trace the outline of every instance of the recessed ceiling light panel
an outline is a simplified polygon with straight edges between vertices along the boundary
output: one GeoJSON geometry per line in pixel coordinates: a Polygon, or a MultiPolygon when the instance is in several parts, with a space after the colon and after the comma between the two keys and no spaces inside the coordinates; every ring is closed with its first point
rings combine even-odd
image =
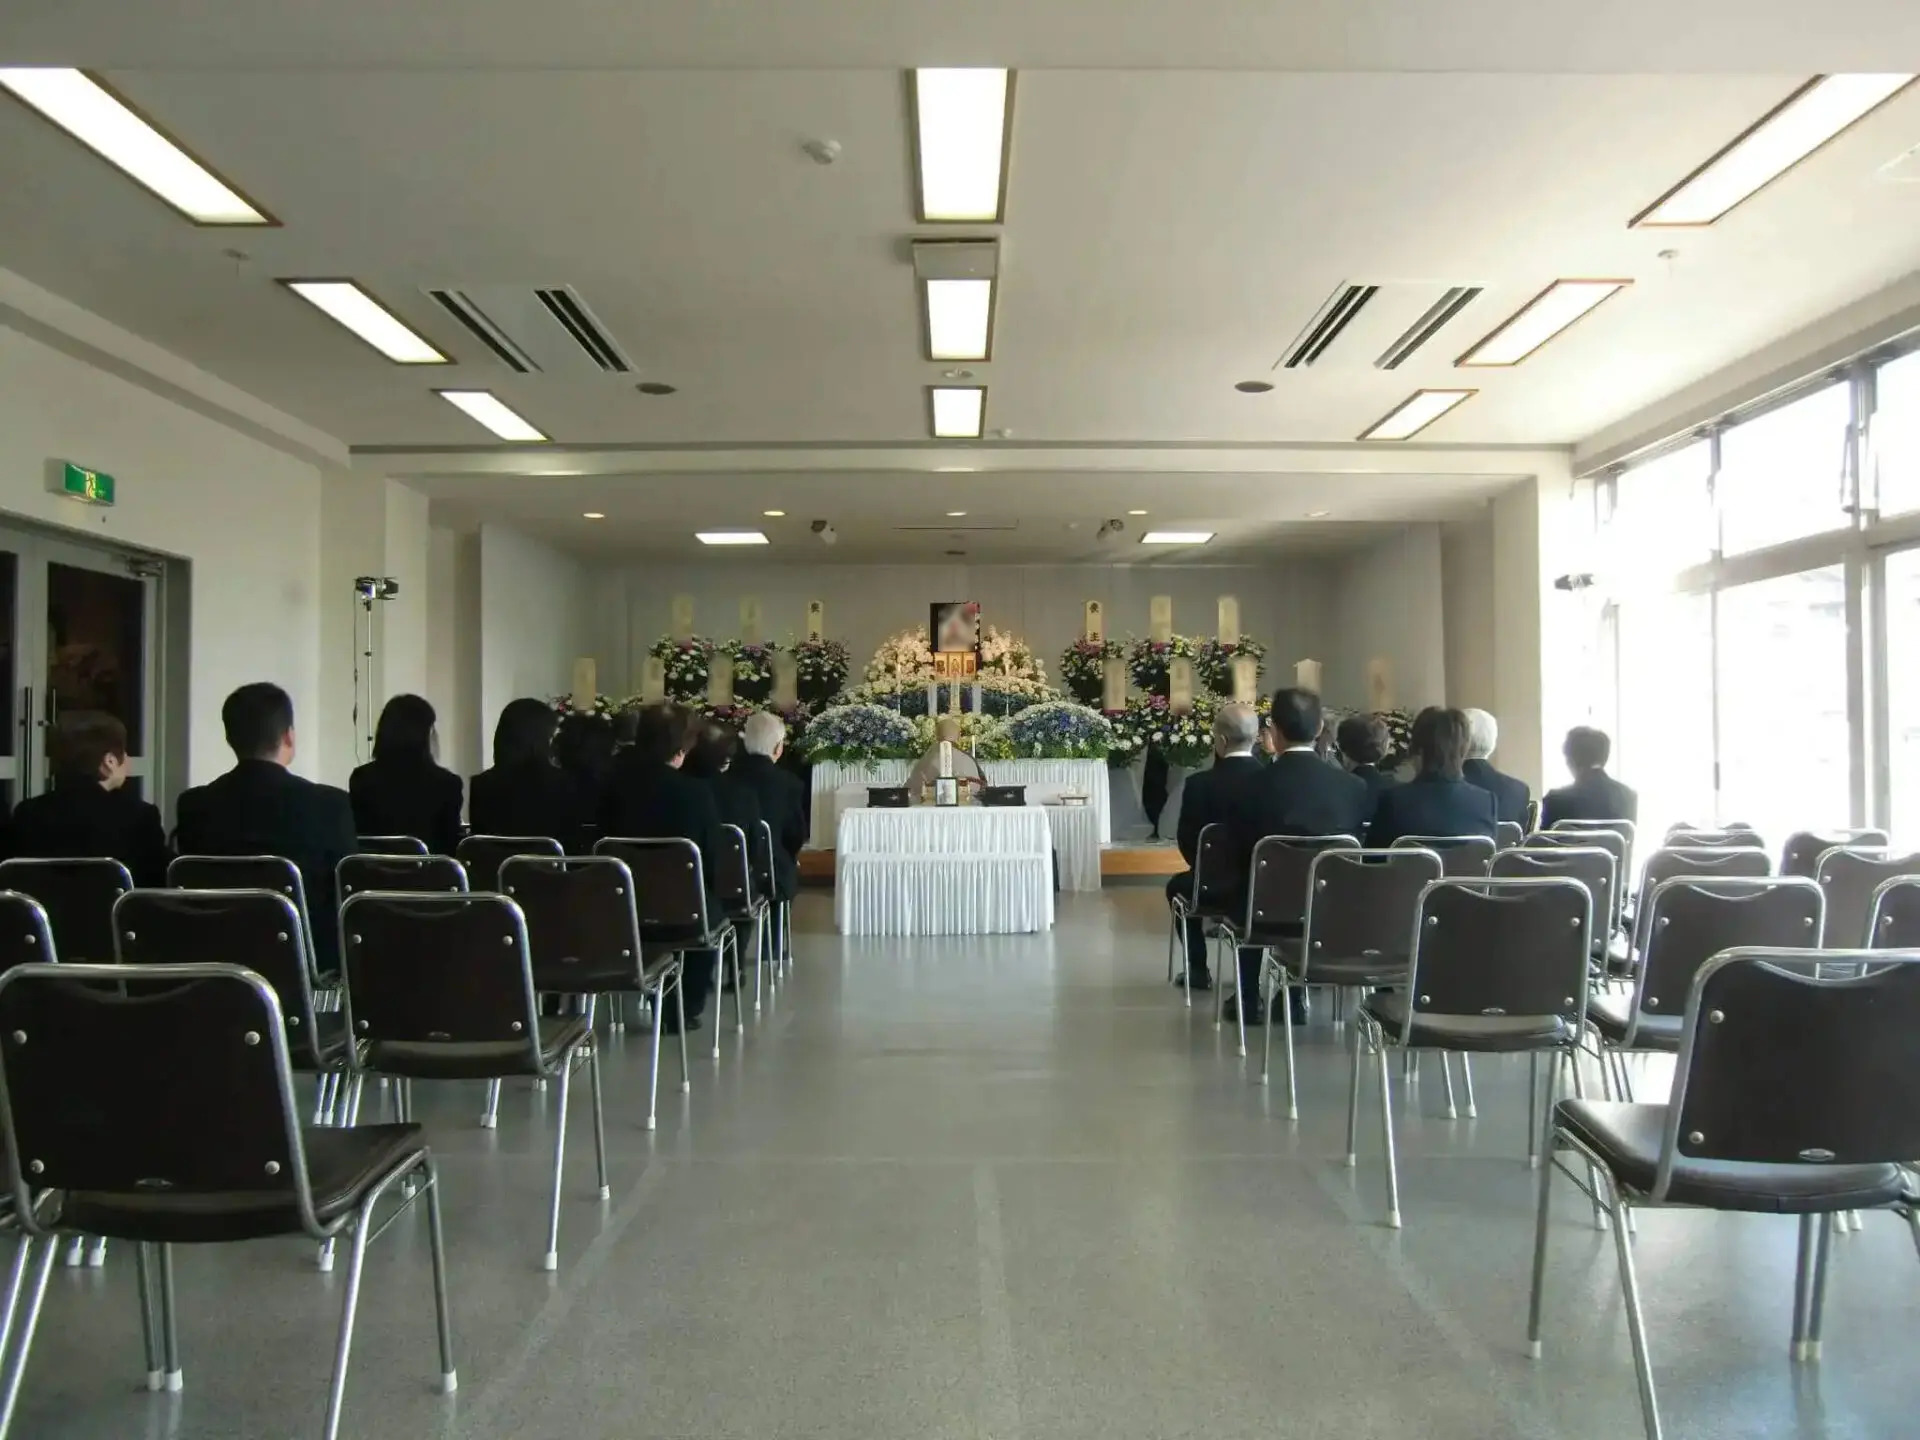
{"type": "Polygon", "coordinates": [[[1003,217],[1005,165],[1013,86],[1011,73],[1004,69],[974,68],[915,69],[911,78],[913,102],[919,219],[924,222],[999,223],[1003,217]]]}
{"type": "Polygon", "coordinates": [[[1498,367],[1515,365],[1633,282],[1620,279],[1558,279],[1455,361],[1459,367],[1498,367]]]}
{"type": "Polygon", "coordinates": [[[1149,512],[1144,509],[1130,509],[1127,513],[1129,516],[1138,517],[1147,515],[1149,512]]]}
{"type": "Polygon", "coordinates": [[[748,546],[769,544],[768,538],[760,531],[710,531],[708,532],[696,532],[696,539],[704,545],[717,546],[748,546]]]}
{"type": "Polygon", "coordinates": [[[767,518],[785,518],[786,512],[781,509],[767,509],[763,511],[763,516],[767,518]]]}
{"type": "Polygon", "coordinates": [[[1910,74],[1835,74],[1814,77],[1631,221],[1629,226],[1709,226],[1906,87],[1917,77],[1910,74]]]}
{"type": "Polygon", "coordinates": [[[989,358],[994,281],[990,279],[941,279],[924,282],[929,359],[938,361],[957,360],[985,360],[989,358]]]}
{"type": "Polygon", "coordinates": [[[583,512],[583,518],[587,520],[594,521],[602,520],[606,518],[604,512],[593,512],[583,512]]]}
{"type": "Polygon", "coordinates": [[[0,68],[0,86],[197,224],[209,226],[272,226],[278,223],[92,76],[78,69],[42,67],[0,68]]]}
{"type": "Polygon", "coordinates": [[[352,280],[283,279],[278,282],[328,316],[390,360],[402,364],[447,364],[449,358],[398,319],[392,312],[352,280]]]}
{"type": "Polygon", "coordinates": [[[1412,437],[1478,392],[1472,389],[1424,389],[1416,392],[1400,405],[1361,434],[1359,440],[1401,441],[1412,437]]]}
{"type": "Polygon", "coordinates": [[[1141,538],[1140,543],[1144,545],[1193,545],[1209,543],[1214,537],[1214,532],[1186,531],[1147,531],[1141,538]]]}
{"type": "Polygon", "coordinates": [[[518,442],[545,442],[548,437],[511,409],[490,392],[483,390],[442,390],[435,392],[503,440],[518,442]]]}
{"type": "Polygon", "coordinates": [[[934,438],[949,439],[974,439],[982,436],[986,387],[934,386],[928,387],[931,432],[934,438]]]}

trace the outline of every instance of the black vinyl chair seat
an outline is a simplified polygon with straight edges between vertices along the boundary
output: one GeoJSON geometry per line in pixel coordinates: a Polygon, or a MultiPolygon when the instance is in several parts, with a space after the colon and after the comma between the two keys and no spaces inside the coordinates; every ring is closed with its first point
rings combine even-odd
{"type": "Polygon", "coordinates": [[[586,1015],[541,1017],[538,1026],[540,1065],[535,1067],[527,1044],[519,1040],[448,1042],[378,1041],[366,1047],[365,1067],[379,1073],[434,1080],[489,1079],[515,1074],[538,1076],[555,1072],[569,1051],[589,1038],[591,1031],[586,1015]]]}
{"type": "MultiPolygon", "coordinates": [[[[1624,1045],[1633,1015],[1634,996],[1630,993],[1597,993],[1588,999],[1587,1018],[1607,1043],[1624,1045]]],[[[1635,1037],[1635,1049],[1677,1054],[1684,1031],[1684,1016],[1642,1013],[1635,1037]]]]}
{"type": "MultiPolygon", "coordinates": [[[[106,1193],[71,1191],[63,1194],[57,1215],[48,1222],[58,1228],[119,1239],[168,1243],[218,1243],[307,1233],[292,1194],[278,1191],[203,1192],[174,1196],[161,1191],[106,1193]]],[[[399,1123],[350,1127],[306,1127],[302,1134],[315,1218],[326,1228],[351,1215],[370,1188],[390,1172],[418,1162],[429,1150],[421,1124],[399,1123]]]]}
{"type": "MultiPolygon", "coordinates": [[[[1405,954],[1376,953],[1326,958],[1316,954],[1311,961],[1310,974],[1312,983],[1348,988],[1388,985],[1404,985],[1408,979],[1409,957],[1405,954]]],[[[1292,966],[1293,971],[1298,974],[1298,966],[1292,966]]]]}
{"type": "MultiPolygon", "coordinates": [[[[1681,1159],[1676,1159],[1666,1203],[1772,1214],[1826,1213],[1834,1210],[1880,1208],[1900,1201],[1907,1196],[1909,1184],[1900,1166],[1893,1164],[1828,1165],[1681,1159]]],[[[1668,1113],[1668,1105],[1575,1099],[1560,1101],[1556,1118],[1561,1127],[1594,1152],[1630,1188],[1648,1194],[1654,1185],[1668,1113]]]]}
{"type": "Polygon", "coordinates": [[[1572,1029],[1561,1015],[1415,1015],[1407,1035],[1407,1009],[1404,991],[1370,996],[1364,1008],[1368,1016],[1378,1023],[1390,1043],[1449,1051],[1500,1052],[1535,1050],[1567,1041],[1572,1029]]]}

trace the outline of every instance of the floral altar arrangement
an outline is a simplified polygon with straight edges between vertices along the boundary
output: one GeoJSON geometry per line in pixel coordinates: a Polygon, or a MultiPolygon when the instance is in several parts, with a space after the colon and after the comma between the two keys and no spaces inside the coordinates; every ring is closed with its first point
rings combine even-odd
{"type": "Polygon", "coordinates": [[[1232,662],[1238,657],[1249,656],[1256,661],[1256,675],[1263,673],[1267,647],[1259,642],[1243,636],[1233,642],[1224,642],[1214,637],[1200,642],[1195,660],[1196,681],[1216,696],[1231,698],[1234,687],[1232,662]]]}
{"type": "Polygon", "coordinates": [[[1068,701],[1049,701],[1030,706],[1004,722],[1001,730],[1013,757],[1049,759],[1106,759],[1115,745],[1114,728],[1103,714],[1086,706],[1068,701]]]}
{"type": "Polygon", "coordinates": [[[1134,685],[1153,696],[1166,697],[1169,691],[1169,665],[1174,658],[1184,658],[1195,662],[1196,682],[1198,678],[1198,660],[1202,641],[1193,637],[1175,635],[1168,641],[1138,640],[1133,642],[1128,656],[1130,677],[1134,685]]]}
{"type": "MultiPolygon", "coordinates": [[[[923,686],[934,677],[933,655],[925,630],[917,628],[898,632],[881,643],[864,671],[864,680],[869,686],[919,683],[923,686]]],[[[988,623],[980,628],[980,679],[983,684],[994,677],[1029,682],[1039,693],[1047,690],[1044,666],[1025,641],[988,623]]]]}
{"type": "Polygon", "coordinates": [[[733,687],[736,698],[749,704],[758,704],[771,698],[773,683],[773,656],[784,647],[772,642],[748,642],[736,640],[718,643],[714,650],[729,657],[733,663],[733,687]]]}
{"type": "Polygon", "coordinates": [[[591,705],[587,707],[576,706],[571,695],[550,696],[549,705],[561,718],[577,714],[585,714],[610,721],[622,710],[636,702],[630,701],[620,701],[604,694],[596,694],[591,705]]]}
{"type": "Polygon", "coordinates": [[[1109,766],[1116,768],[1124,768],[1143,755],[1146,747],[1145,735],[1133,725],[1133,714],[1130,708],[1118,710],[1101,710],[1101,714],[1110,727],[1112,738],[1108,754],[1109,766]]]}
{"type": "Polygon", "coordinates": [[[1119,726],[1131,732],[1133,753],[1149,748],[1159,749],[1170,764],[1190,768],[1203,764],[1212,753],[1212,723],[1215,703],[1211,696],[1195,695],[1192,709],[1179,715],[1171,712],[1166,697],[1157,695],[1138,697],[1130,703],[1119,726]]]}
{"type": "Polygon", "coordinates": [[[1125,656],[1126,650],[1120,641],[1112,639],[1097,641],[1083,637],[1076,640],[1063,651],[1060,661],[1060,674],[1068,690],[1080,704],[1091,706],[1098,705],[1104,694],[1106,660],[1125,656]]]}
{"type": "Polygon", "coordinates": [[[957,718],[961,728],[961,747],[980,761],[1013,759],[1011,747],[1007,739],[1003,722],[991,716],[964,713],[957,717],[943,715],[939,717],[922,716],[911,719],[916,738],[915,756],[931,751],[937,740],[936,727],[938,720],[957,718]]]}
{"type": "Polygon", "coordinates": [[[898,712],[878,705],[857,703],[830,707],[813,718],[798,746],[810,761],[833,761],[871,764],[874,760],[915,758],[924,751],[912,722],[898,712]]]}
{"type": "Polygon", "coordinates": [[[925,630],[914,628],[896,633],[882,642],[865,668],[863,677],[867,687],[919,683],[923,685],[934,677],[932,653],[925,630]]]}
{"type": "Polygon", "coordinates": [[[840,641],[822,638],[802,640],[788,647],[796,660],[796,678],[799,697],[803,703],[818,705],[829,701],[844,688],[850,671],[851,660],[848,648],[840,641]]]}
{"type": "MultiPolygon", "coordinates": [[[[928,687],[935,686],[935,711],[940,714],[955,713],[954,691],[958,690],[957,712],[969,715],[973,710],[976,681],[934,682],[926,679],[901,683],[888,680],[861,686],[847,693],[846,702],[876,704],[911,716],[926,715],[928,687]]],[[[1003,718],[1034,704],[1056,697],[1045,685],[1028,680],[996,675],[983,675],[978,682],[982,712],[1003,718]]]]}
{"type": "Polygon", "coordinates": [[[661,637],[650,649],[650,655],[661,661],[664,669],[666,694],[670,698],[686,702],[703,700],[707,691],[712,657],[720,647],[710,640],[699,637],[661,637]]]}

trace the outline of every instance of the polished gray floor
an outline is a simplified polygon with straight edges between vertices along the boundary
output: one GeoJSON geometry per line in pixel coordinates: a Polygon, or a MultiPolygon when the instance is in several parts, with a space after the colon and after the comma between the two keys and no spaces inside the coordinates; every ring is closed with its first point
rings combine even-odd
{"type": "MultiPolygon", "coordinates": [[[[607,1056],[613,1198],[595,1200],[585,1086],[577,1086],[558,1274],[539,1270],[552,1096],[510,1086],[496,1133],[477,1129],[478,1086],[416,1092],[444,1170],[460,1391],[438,1397],[423,1217],[407,1215],[372,1249],[343,1432],[356,1437],[986,1437],[991,1440],[1115,1437],[1608,1437],[1638,1434],[1638,1412],[1610,1243],[1562,1184],[1552,1241],[1546,1357],[1524,1358],[1533,1189],[1524,1161],[1524,1092],[1519,1062],[1478,1066],[1479,1119],[1444,1120],[1436,1069],[1398,1099],[1406,1229],[1385,1230],[1377,1110],[1366,1110],[1357,1171],[1342,1165],[1346,1073],[1340,1036],[1322,1021],[1302,1041],[1300,1123],[1214,1027],[1164,985],[1165,910],[1157,889],[1067,897],[1051,937],[922,942],[840,941],[825,894],[804,896],[796,980],[717,1065],[696,1050],[694,1094],[669,1092],[657,1133],[644,1131],[645,1033],[613,1039],[607,1056]]],[[[1916,1433],[1920,1269],[1901,1225],[1882,1215],[1837,1246],[1823,1363],[1787,1362],[1793,1222],[1662,1213],[1641,1220],[1637,1250],[1670,1437],[1886,1437],[1916,1433]]],[[[101,1271],[56,1271],[15,1431],[34,1440],[318,1435],[344,1274],[317,1275],[304,1243],[180,1252],[185,1393],[145,1393],[130,1258],[122,1248],[101,1271]]]]}

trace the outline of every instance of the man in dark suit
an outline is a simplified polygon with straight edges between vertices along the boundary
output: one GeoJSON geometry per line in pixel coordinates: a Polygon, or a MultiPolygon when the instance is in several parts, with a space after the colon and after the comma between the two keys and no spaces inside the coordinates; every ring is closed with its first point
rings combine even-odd
{"type": "Polygon", "coordinates": [[[1531,790],[1524,781],[1501,772],[1492,765],[1489,758],[1498,744],[1498,723],[1490,713],[1482,709],[1468,709],[1462,711],[1468,726],[1467,755],[1461,766],[1462,778],[1490,794],[1495,800],[1496,820],[1524,824],[1531,790]]]}
{"type": "Polygon", "coordinates": [[[235,767],[208,784],[183,791],[177,805],[176,843],[181,854],[224,855],[277,855],[293,862],[301,873],[318,964],[323,971],[339,969],[335,874],[338,861],[358,848],[350,799],[346,791],[306,780],[287,769],[295,754],[294,712],[290,696],[275,684],[259,682],[240,687],[227,698],[221,711],[226,740],[236,756],[235,767]]]}
{"type": "Polygon", "coordinates": [[[1610,758],[1610,739],[1604,731],[1579,725],[1568,732],[1562,752],[1574,779],[1571,785],[1552,790],[1543,798],[1541,824],[1544,828],[1564,820],[1637,820],[1637,792],[1607,774],[1606,767],[1610,758]]]}
{"type": "Polygon", "coordinates": [[[1379,794],[1397,783],[1396,777],[1379,768],[1391,742],[1384,720],[1374,714],[1354,714],[1340,720],[1336,733],[1337,748],[1350,774],[1362,781],[1367,790],[1366,819],[1371,819],[1379,794]]]}
{"type": "Polygon", "coordinates": [[[791,899],[797,890],[798,856],[806,842],[805,789],[798,777],[780,766],[786,731],[780,717],[768,711],[757,711],[746,719],[741,736],[743,752],[734,761],[730,771],[756,791],[762,816],[773,831],[776,892],[779,899],[791,899]]]}
{"type": "Polygon", "coordinates": [[[1412,731],[1412,747],[1419,770],[1414,778],[1381,794],[1365,838],[1368,847],[1385,847],[1406,836],[1442,837],[1497,834],[1494,796],[1461,777],[1469,730],[1468,720],[1460,710],[1429,707],[1416,717],[1412,731]]]}
{"type": "MultiPolygon", "coordinates": [[[[1208,904],[1238,915],[1243,909],[1252,846],[1260,836],[1247,834],[1259,826],[1251,814],[1258,797],[1257,783],[1265,769],[1252,753],[1259,732],[1258,716],[1251,706],[1230,703],[1217,708],[1213,722],[1214,757],[1210,768],[1189,774],[1183,787],[1175,842],[1190,869],[1170,878],[1166,889],[1170,903],[1176,895],[1191,903],[1194,899],[1195,865],[1201,831],[1211,823],[1223,826],[1224,846],[1209,853],[1205,878],[1208,904]]],[[[1188,962],[1184,976],[1196,991],[1212,989],[1203,921],[1190,917],[1185,923],[1185,943],[1188,962]]]]}
{"type": "MultiPolygon", "coordinates": [[[[711,882],[718,861],[721,819],[711,788],[680,770],[696,738],[698,717],[684,706],[662,702],[644,707],[636,718],[634,745],[616,756],[599,812],[600,830],[605,837],[681,838],[693,841],[700,851],[704,876],[711,882]]],[[[681,984],[687,1028],[696,1029],[712,986],[715,952],[708,948],[686,951],[681,984]]],[[[671,1034],[677,1022],[672,1007],[666,1007],[665,1030],[671,1034]]],[[[709,918],[717,918],[717,908],[709,899],[709,918]]]]}
{"type": "Polygon", "coordinates": [[[49,748],[53,782],[51,790],[20,802],[7,825],[5,852],[9,858],[113,858],[125,865],[136,886],[164,886],[167,858],[165,835],[158,809],[123,788],[128,772],[128,735],[120,719],[101,712],[71,711],[62,714],[51,734],[49,748]]]}

